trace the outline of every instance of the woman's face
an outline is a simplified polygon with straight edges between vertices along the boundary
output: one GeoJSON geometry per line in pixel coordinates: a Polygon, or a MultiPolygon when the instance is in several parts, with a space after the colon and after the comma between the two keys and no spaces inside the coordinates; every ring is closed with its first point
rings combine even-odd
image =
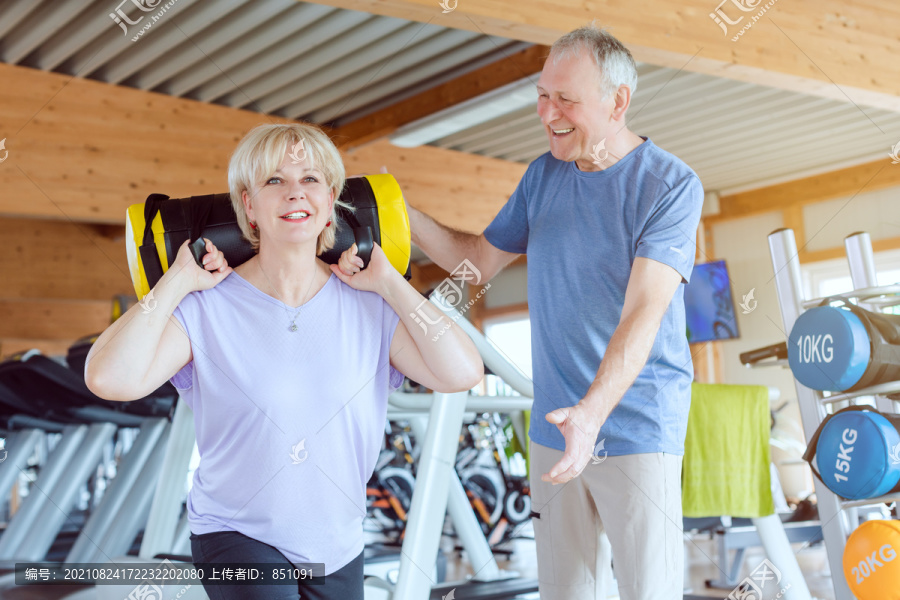
{"type": "Polygon", "coordinates": [[[244,204],[249,220],[256,223],[261,238],[281,244],[312,244],[314,248],[319,235],[324,229],[331,216],[334,193],[329,187],[321,170],[313,166],[309,153],[299,162],[287,151],[280,165],[269,179],[258,184],[250,194],[243,192],[244,204]]]}

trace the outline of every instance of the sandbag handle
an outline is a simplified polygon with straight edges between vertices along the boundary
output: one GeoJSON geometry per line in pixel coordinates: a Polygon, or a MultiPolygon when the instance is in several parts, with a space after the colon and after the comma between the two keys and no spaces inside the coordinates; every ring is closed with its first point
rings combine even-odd
{"type": "Polygon", "coordinates": [[[189,203],[191,211],[190,220],[190,225],[191,231],[189,239],[193,240],[190,244],[191,251],[198,266],[205,268],[201,260],[206,253],[205,246],[205,241],[202,237],[202,231],[206,226],[215,196],[213,195],[203,195],[201,196],[193,196],[189,203]]]}
{"type": "Polygon", "coordinates": [[[159,281],[163,274],[162,264],[153,237],[152,224],[159,211],[160,204],[169,199],[168,195],[154,193],[149,195],[144,205],[144,229],[142,239],[142,244],[139,249],[139,253],[141,257],[141,262],[148,282],[155,281],[159,281]]]}
{"type": "Polygon", "coordinates": [[[353,231],[355,242],[357,246],[357,254],[363,261],[363,270],[367,267],[371,257],[375,242],[374,232],[370,226],[362,226],[353,210],[349,209],[343,209],[341,213],[344,219],[353,231]]]}
{"type": "Polygon", "coordinates": [[[199,267],[204,268],[202,260],[206,253],[206,242],[202,237],[198,237],[195,241],[190,243],[189,247],[196,262],[199,267]]]}
{"type": "Polygon", "coordinates": [[[833,418],[842,413],[855,411],[862,412],[868,411],[881,414],[878,410],[871,406],[865,405],[856,405],[846,407],[832,414],[828,415],[823,420],[810,440],[807,448],[802,457],[802,459],[808,463],[815,477],[827,487],[829,487],[813,464],[813,459],[816,453],[819,438],[826,424],[833,418]]]}
{"type": "Polygon", "coordinates": [[[357,247],[357,255],[363,260],[363,270],[368,266],[374,246],[374,236],[371,227],[365,226],[363,227],[353,227],[354,236],[357,247]]]}
{"type": "Polygon", "coordinates": [[[144,228],[142,240],[142,245],[153,244],[154,242],[152,232],[152,223],[159,211],[160,204],[169,199],[169,195],[154,193],[148,196],[144,204],[144,228]]]}
{"type": "MultiPolygon", "coordinates": [[[[825,306],[838,302],[861,320],[867,331],[880,336],[883,341],[887,342],[888,348],[880,351],[893,359],[900,360],[900,331],[884,314],[871,312],[863,309],[841,297],[827,297],[820,302],[819,306],[825,306]]],[[[871,372],[868,368],[858,382],[845,391],[851,391],[864,388],[872,384],[872,379],[878,372],[871,372]]],[[[875,339],[870,334],[870,345],[873,350],[869,359],[875,359],[875,339]]]]}
{"type": "Polygon", "coordinates": [[[835,302],[839,302],[864,323],[868,325],[881,334],[886,340],[890,342],[896,339],[897,334],[889,335],[885,327],[887,324],[886,320],[877,318],[880,314],[865,310],[841,297],[827,297],[822,300],[818,306],[828,306],[835,302]]]}

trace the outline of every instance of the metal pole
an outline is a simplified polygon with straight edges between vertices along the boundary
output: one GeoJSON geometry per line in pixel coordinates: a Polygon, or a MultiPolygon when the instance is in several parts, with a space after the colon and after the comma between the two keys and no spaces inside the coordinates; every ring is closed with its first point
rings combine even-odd
{"type": "Polygon", "coordinates": [[[494,347],[478,329],[457,310],[444,301],[438,292],[433,292],[429,300],[440,309],[458,326],[468,335],[476,346],[485,365],[496,375],[502,379],[520,394],[529,398],[534,398],[533,382],[512,365],[507,358],[494,347]]]}
{"type": "Polygon", "coordinates": [[[185,485],[191,457],[196,439],[193,420],[193,413],[185,401],[178,400],[167,443],[165,456],[153,499],[139,555],[142,559],[150,559],[160,553],[170,553],[173,547],[175,532],[180,515],[185,494],[185,485]]]}
{"type": "Polygon", "coordinates": [[[107,529],[103,538],[98,540],[91,556],[83,562],[102,562],[127,554],[140,530],[147,524],[153,498],[150,492],[157,486],[164,460],[163,450],[167,445],[164,437],[159,442],[123,502],[123,507],[116,520],[114,527],[107,529]]]}
{"type": "MultiPolygon", "coordinates": [[[[788,338],[795,322],[802,312],[802,289],[799,262],[794,234],[791,229],[779,229],[767,236],[774,270],[777,294],[782,316],[784,330],[788,338]]],[[[845,530],[839,498],[818,480],[814,479],[819,514],[834,587],[836,600],[855,600],[843,574],[842,557],[848,534],[845,530]]],[[[821,394],[802,385],[795,378],[795,385],[806,440],[811,439],[825,415],[825,410],[820,401],[821,394]]]]}
{"type": "Polygon", "coordinates": [[[436,560],[444,517],[446,513],[451,474],[454,470],[455,459],[467,396],[467,391],[452,394],[436,393],[428,420],[427,431],[421,444],[422,451],[402,550],[398,581],[393,594],[393,600],[424,600],[430,597],[431,588],[435,583],[431,577],[436,560]]]}
{"type": "Polygon", "coordinates": [[[190,556],[192,553],[190,541],[190,530],[188,512],[185,511],[180,520],[177,526],[176,531],[173,549],[173,554],[178,555],[185,555],[190,556]]]}
{"type": "MultiPolygon", "coordinates": [[[[449,479],[448,510],[455,529],[476,575],[476,579],[480,581],[490,581],[506,578],[502,575],[496,560],[476,518],[463,486],[456,472],[451,472],[449,479]]],[[[415,418],[410,421],[413,432],[417,439],[423,439],[426,434],[426,424],[422,418],[415,418]]]]}
{"type": "Polygon", "coordinates": [[[69,516],[69,512],[75,504],[77,495],[98,465],[105,445],[111,440],[117,428],[114,423],[96,423],[91,425],[82,442],[74,453],[65,473],[51,489],[32,490],[33,493],[47,494],[47,499],[38,518],[29,529],[26,543],[20,545],[15,554],[15,558],[24,561],[36,561],[43,560],[69,516]]]}
{"type": "Polygon", "coordinates": [[[5,450],[9,456],[0,465],[0,495],[7,497],[20,473],[25,469],[28,460],[34,452],[44,433],[36,429],[27,429],[14,432],[6,439],[5,450]]]}
{"type": "MultiPolygon", "coordinates": [[[[844,241],[853,287],[855,289],[874,287],[878,285],[873,252],[870,236],[865,232],[857,232],[846,237],[844,241]]],[[[889,414],[896,412],[895,402],[885,396],[875,395],[876,408],[880,411],[889,414]]],[[[870,304],[859,302],[860,307],[875,312],[882,312],[876,304],[870,304]]]]}
{"type": "Polygon", "coordinates": [[[31,531],[49,500],[49,495],[60,480],[65,477],[72,462],[77,459],[76,453],[88,431],[88,425],[72,425],[66,427],[61,438],[50,454],[40,473],[32,485],[29,495],[11,521],[0,539],[0,560],[10,560],[18,558],[22,547],[27,541],[31,531]]]}
{"type": "Polygon", "coordinates": [[[139,475],[145,468],[147,461],[167,427],[169,422],[165,419],[147,419],[140,429],[140,433],[137,440],[123,459],[116,475],[105,492],[99,504],[84,527],[67,555],[65,562],[91,562],[90,558],[96,554],[96,541],[102,539],[110,528],[118,526],[118,520],[125,500],[139,475]]]}
{"type": "MultiPolygon", "coordinates": [[[[524,396],[468,396],[466,400],[466,411],[470,413],[477,413],[494,412],[505,413],[516,411],[532,410],[533,398],[524,396]]],[[[423,414],[430,410],[432,403],[432,393],[408,393],[394,392],[389,397],[390,407],[414,411],[419,411],[423,414]]]]}
{"type": "Polygon", "coordinates": [[[752,519],[769,560],[779,569],[781,576],[779,583],[785,590],[780,597],[786,600],[810,600],[811,596],[807,585],[792,549],[780,517],[776,514],[752,519]]]}

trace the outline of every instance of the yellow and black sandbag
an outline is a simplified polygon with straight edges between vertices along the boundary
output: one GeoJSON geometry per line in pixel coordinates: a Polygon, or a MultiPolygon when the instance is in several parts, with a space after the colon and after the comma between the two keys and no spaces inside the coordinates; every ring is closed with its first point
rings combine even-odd
{"type": "MultiPolygon", "coordinates": [[[[196,241],[199,237],[208,238],[224,255],[229,265],[235,268],[256,254],[240,230],[228,193],[176,199],[160,194],[151,194],[144,203],[129,206],[126,218],[126,247],[130,273],[138,299],[142,299],[159,280],[173,262],[178,250],[185,240],[196,241]]],[[[381,246],[391,264],[409,279],[410,226],[401,190],[393,176],[388,174],[377,174],[348,179],[339,199],[355,208],[355,212],[337,207],[337,228],[334,247],[319,257],[328,264],[337,264],[341,254],[359,240],[360,254],[367,263],[366,234],[369,234],[368,253],[373,241],[381,246]]]]}

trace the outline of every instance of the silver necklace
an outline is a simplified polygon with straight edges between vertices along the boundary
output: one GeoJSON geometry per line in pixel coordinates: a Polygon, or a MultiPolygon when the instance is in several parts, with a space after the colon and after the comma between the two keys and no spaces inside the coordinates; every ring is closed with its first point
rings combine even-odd
{"type": "MultiPolygon", "coordinates": [[[[290,314],[290,310],[278,294],[262,267],[259,261],[259,267],[275,296],[282,304],[285,310],[290,314]]],[[[306,303],[306,298],[304,301],[297,310],[292,319],[289,327],[287,328],[292,332],[297,332],[298,328],[296,324],[296,320],[306,303]]],[[[316,273],[314,272],[310,284],[304,296],[305,299],[314,283],[316,273]]]]}

